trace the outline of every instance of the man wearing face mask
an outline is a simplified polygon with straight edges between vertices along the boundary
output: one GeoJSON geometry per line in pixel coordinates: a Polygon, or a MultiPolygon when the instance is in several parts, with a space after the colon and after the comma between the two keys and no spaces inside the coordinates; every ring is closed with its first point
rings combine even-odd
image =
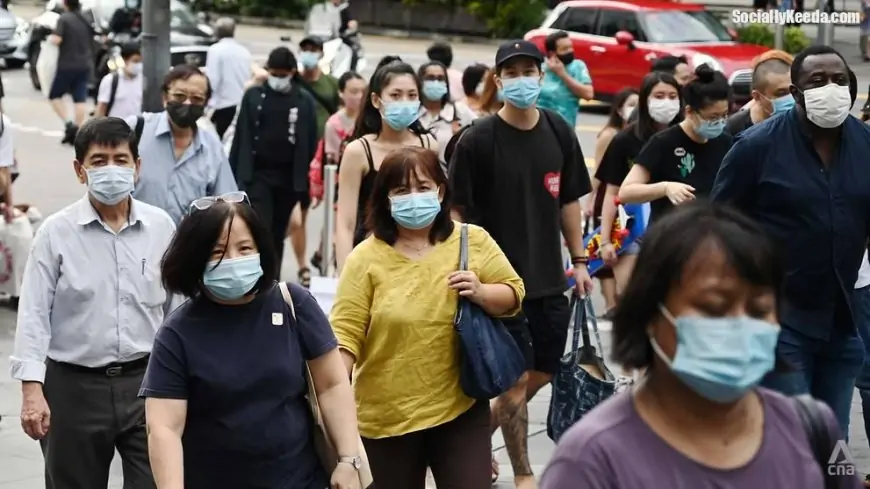
{"type": "Polygon", "coordinates": [[[271,232],[278,254],[280,266],[286,232],[291,214],[297,203],[309,201],[309,166],[315,154],[318,140],[316,102],[309,93],[294,82],[297,71],[297,59],[287,47],[278,47],[269,54],[266,67],[269,73],[265,84],[249,87],[241,102],[229,159],[234,174],[240,188],[248,193],[252,205],[271,232]]]}
{"type": "Polygon", "coordinates": [[[99,86],[95,116],[108,116],[124,118],[138,115],[141,111],[143,90],[142,57],[139,45],[135,43],[122,45],[121,54],[124,61],[124,68],[120,71],[116,71],[105,76],[99,86]]]}
{"type": "Polygon", "coordinates": [[[321,38],[314,36],[308,36],[299,43],[300,50],[299,59],[303,69],[297,78],[298,83],[316,100],[317,132],[318,138],[322,138],[326,121],[331,115],[337,112],[340,104],[338,81],[333,77],[322,72],[319,66],[319,62],[323,55],[323,44],[321,38]]]}
{"type": "Polygon", "coordinates": [[[760,222],[779,246],[785,278],[781,291],[779,354],[798,371],[789,375],[772,375],[765,384],[789,394],[808,392],[829,405],[836,415],[843,431],[847,433],[854,386],[865,353],[854,324],[852,294],[866,245],[870,226],[870,180],[866,179],[866,150],[870,145],[870,129],[850,114],[857,90],[854,77],[842,56],[830,46],[813,46],[796,55],[791,68],[791,92],[797,104],[790,111],[741,134],[723,162],[711,195],[712,200],[732,204],[760,222]]]}
{"type": "Polygon", "coordinates": [[[137,199],[163,209],[178,223],[186,215],[193,200],[204,196],[221,195],[238,189],[221,142],[213,130],[198,130],[198,120],[203,117],[206,104],[212,94],[208,80],[199,68],[189,65],[180,65],[171,69],[164,79],[162,87],[165,111],[157,113],[145,113],[140,116],[125,119],[137,134],[139,152],[144,163],[133,196],[137,199]]]}
{"type": "Polygon", "coordinates": [[[54,482],[49,487],[69,487],[106,488],[106,477],[116,449],[124,460],[124,486],[135,489],[153,489],[155,485],[148,459],[144,401],[137,398],[157,330],[172,307],[172,297],[161,285],[160,262],[176,228],[165,211],[130,197],[141,168],[134,133],[121,118],[90,119],[78,132],[74,145],[76,178],[88,187],[84,198],[45,219],[36,234],[25,271],[11,366],[12,377],[21,382],[22,396],[21,425],[27,435],[40,442],[45,460],[46,478],[54,482]]]}
{"type": "Polygon", "coordinates": [[[520,316],[503,321],[526,355],[528,372],[515,386],[496,401],[492,412],[502,430],[518,489],[530,489],[536,487],[527,452],[528,414],[527,401],[552,380],[564,351],[571,311],[564,291],[568,288],[562,263],[562,234],[568,244],[579,294],[591,293],[592,283],[587,270],[586,250],[583,244],[582,214],[579,199],[591,191],[591,184],[574,129],[555,113],[535,107],[541,87],[543,57],[535,45],[526,40],[504,42],[497,50],[494,73],[496,83],[504,95],[505,105],[497,114],[477,120],[461,135],[451,156],[450,180],[454,187],[455,218],[463,218],[484,227],[498,243],[525,283],[527,293],[520,316]]]}
{"type": "Polygon", "coordinates": [[[581,60],[575,59],[572,41],[566,32],[558,31],[545,38],[546,62],[543,69],[544,74],[538,106],[545,109],[553,110],[565,119],[571,127],[575,126],[579,108],[579,99],[592,100],[594,96],[591,76],[585,63],[581,60]]]}
{"type": "Polygon", "coordinates": [[[129,34],[135,36],[141,31],[141,7],[140,0],[126,0],[123,7],[118,8],[113,14],[109,22],[109,27],[111,33],[118,34],[129,34]]]}
{"type": "Polygon", "coordinates": [[[734,136],[776,114],[788,112],[794,104],[794,99],[790,93],[789,88],[791,84],[790,69],[791,64],[784,61],[780,58],[770,58],[760,62],[754,67],[752,77],[752,97],[754,102],[748,109],[739,111],[729,117],[725,131],[734,136]]]}

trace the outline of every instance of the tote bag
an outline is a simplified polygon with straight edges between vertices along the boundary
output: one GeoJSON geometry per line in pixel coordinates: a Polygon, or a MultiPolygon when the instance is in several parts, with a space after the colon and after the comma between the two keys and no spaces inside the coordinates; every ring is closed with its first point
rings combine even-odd
{"type": "MultiPolygon", "coordinates": [[[[460,383],[465,395],[478,400],[490,400],[507,391],[519,380],[526,368],[524,355],[501,321],[491,317],[479,306],[461,296],[454,321],[454,326],[459,338],[460,348],[460,383]]],[[[462,224],[460,238],[460,270],[464,271],[468,269],[468,224],[462,224]]]]}
{"type": "Polygon", "coordinates": [[[40,85],[40,89],[44,96],[48,98],[53,83],[55,78],[59,53],[59,47],[51,43],[46,40],[40,43],[40,50],[35,68],[40,85]]]}
{"type": "Polygon", "coordinates": [[[590,299],[586,298],[581,299],[572,293],[571,303],[573,330],[571,349],[561,360],[559,369],[552,381],[552,391],[547,421],[547,434],[556,443],[564,433],[587,413],[614,393],[616,389],[615,377],[605,364],[603,357],[603,350],[598,329],[590,299]],[[591,322],[598,349],[590,345],[589,329],[587,322],[591,322]]]}

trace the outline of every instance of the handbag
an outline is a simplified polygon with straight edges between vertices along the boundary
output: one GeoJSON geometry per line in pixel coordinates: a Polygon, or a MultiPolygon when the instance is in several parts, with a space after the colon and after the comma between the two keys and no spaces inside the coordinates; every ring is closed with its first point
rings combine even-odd
{"type": "MultiPolygon", "coordinates": [[[[339,455],[330,441],[322,416],[309,367],[306,362],[306,378],[308,386],[308,393],[307,398],[314,422],[313,436],[315,448],[321,463],[327,473],[331,475],[338,463],[339,455]]],[[[361,460],[361,465],[358,471],[361,489],[374,488],[373,478],[368,458],[361,438],[358,443],[358,455],[361,460]]],[[[287,283],[279,282],[278,286],[284,299],[291,311],[294,321],[297,322],[295,308],[287,283]]]]}
{"type": "Polygon", "coordinates": [[[824,489],[833,489],[838,487],[836,471],[832,474],[830,468],[837,463],[836,456],[836,442],[830,431],[821,411],[817,400],[807,393],[792,398],[801,419],[802,425],[807,435],[814,457],[819,465],[824,479],[824,489]]]}
{"type": "Polygon", "coordinates": [[[591,300],[587,298],[578,298],[576,294],[572,294],[571,301],[573,332],[571,348],[561,359],[559,369],[552,380],[552,391],[547,421],[547,434],[555,443],[573,425],[596,406],[614,394],[616,390],[616,380],[599,353],[603,351],[596,319],[592,309],[591,300]],[[596,339],[598,349],[590,345],[588,321],[591,322],[596,339]]]}
{"type": "MultiPolygon", "coordinates": [[[[481,307],[467,299],[460,296],[454,322],[454,327],[459,339],[460,367],[460,385],[467,396],[477,400],[489,400],[498,396],[513,387],[527,369],[524,355],[501,321],[490,316],[481,307]]],[[[460,242],[460,271],[468,270],[468,225],[464,223],[461,225],[460,242]]]]}

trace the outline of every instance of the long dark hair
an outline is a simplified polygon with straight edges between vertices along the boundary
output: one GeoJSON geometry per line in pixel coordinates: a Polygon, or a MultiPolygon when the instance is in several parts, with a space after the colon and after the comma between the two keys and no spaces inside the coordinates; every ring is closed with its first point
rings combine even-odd
{"type": "MultiPolygon", "coordinates": [[[[382,118],[379,110],[373,105],[372,94],[381,95],[384,89],[395,76],[408,75],[413,77],[418,87],[418,91],[422,91],[420,79],[409,64],[402,62],[395,61],[385,65],[377,70],[372,76],[364,96],[363,105],[360,115],[357,119],[351,139],[357,139],[368,134],[380,134],[382,127],[382,118]]],[[[415,121],[407,128],[414,133],[421,136],[427,132],[419,121],[415,121]]]]}
{"type": "Polygon", "coordinates": [[[637,90],[629,87],[623,89],[615,95],[605,127],[610,127],[619,130],[623,129],[627,122],[622,115],[623,106],[630,97],[638,94],[637,90]]]}
{"type": "Polygon", "coordinates": [[[423,79],[425,75],[426,71],[429,67],[435,66],[441,69],[445,77],[445,83],[447,87],[447,91],[440,101],[442,108],[451,100],[450,85],[447,79],[447,67],[442,63],[438,61],[430,61],[419,66],[417,74],[421,84],[423,83],[423,79]]]}
{"type": "MultiPolygon", "coordinates": [[[[661,72],[651,72],[644,77],[641,85],[637,109],[638,113],[637,121],[634,128],[636,136],[642,141],[646,141],[654,135],[658,131],[657,124],[650,115],[648,104],[650,99],[650,95],[656,85],[660,83],[664,83],[675,88],[678,94],[681,94],[681,87],[672,74],[661,72]]],[[[669,125],[673,125],[682,121],[684,104],[680,96],[680,110],[669,125]]]]}

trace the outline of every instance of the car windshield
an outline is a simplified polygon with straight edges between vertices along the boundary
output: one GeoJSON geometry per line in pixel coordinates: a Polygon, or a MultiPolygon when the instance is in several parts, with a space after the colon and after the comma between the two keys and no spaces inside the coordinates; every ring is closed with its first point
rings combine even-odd
{"type": "Polygon", "coordinates": [[[659,43],[713,42],[733,41],[727,30],[710,12],[704,10],[694,11],[664,10],[648,12],[641,15],[640,19],[643,24],[649,41],[659,43]]]}
{"type": "MultiPolygon", "coordinates": [[[[195,16],[185,5],[178,1],[173,0],[170,5],[171,13],[170,27],[174,29],[189,27],[196,27],[198,22],[195,16]]],[[[82,0],[82,9],[92,9],[98,17],[108,21],[116,10],[125,6],[125,0],[82,0]]]]}

